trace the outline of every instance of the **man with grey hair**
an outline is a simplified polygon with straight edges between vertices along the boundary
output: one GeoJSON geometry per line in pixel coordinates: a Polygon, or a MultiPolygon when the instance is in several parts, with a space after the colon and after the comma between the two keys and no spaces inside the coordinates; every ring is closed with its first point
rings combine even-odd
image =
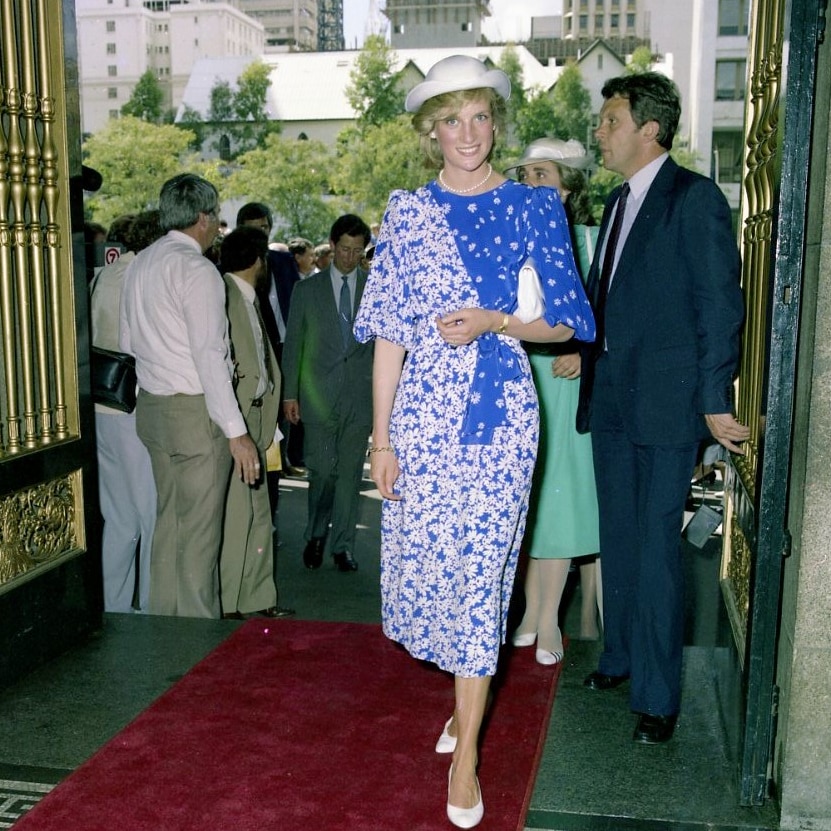
{"type": "Polygon", "coordinates": [[[228,346],[224,283],[215,266],[203,255],[219,231],[218,192],[209,182],[193,174],[180,174],[163,184],[159,203],[160,223],[166,235],[137,255],[125,274],[121,305],[120,348],[135,356],[139,391],[136,413],[137,433],[149,451],[159,498],[151,562],[150,613],[211,618],[220,617],[218,566],[225,498],[231,471],[252,487],[262,476],[257,448],[249,435],[234,393],[233,369],[228,346]]]}

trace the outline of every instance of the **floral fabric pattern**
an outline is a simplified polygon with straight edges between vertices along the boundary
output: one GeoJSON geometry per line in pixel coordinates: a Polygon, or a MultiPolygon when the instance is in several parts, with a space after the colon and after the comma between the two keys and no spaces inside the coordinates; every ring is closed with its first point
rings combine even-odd
{"type": "Polygon", "coordinates": [[[525,520],[538,439],[538,404],[527,357],[518,340],[488,332],[467,346],[453,348],[440,338],[434,318],[464,307],[510,310],[515,307],[518,269],[529,255],[534,254],[546,297],[546,319],[552,324],[563,321],[588,341],[594,337],[594,323],[572,255],[565,216],[555,191],[506,182],[488,193],[472,197],[452,196],[433,183],[415,192],[392,193],[354,329],[359,342],[380,336],[407,350],[391,418],[390,434],[402,472],[396,486],[403,499],[384,502],[382,516],[381,589],[384,634],[404,645],[414,657],[430,661],[449,672],[467,677],[493,674],[505,632],[507,613],[525,520]]]}

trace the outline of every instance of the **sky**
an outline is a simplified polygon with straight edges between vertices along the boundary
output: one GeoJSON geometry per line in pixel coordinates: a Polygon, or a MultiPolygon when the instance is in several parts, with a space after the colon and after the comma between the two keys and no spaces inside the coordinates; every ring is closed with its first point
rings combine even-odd
{"type": "MultiPolygon", "coordinates": [[[[558,14],[562,12],[562,0],[489,0],[492,14],[483,22],[483,32],[493,42],[525,40],[530,36],[531,17],[558,14]]],[[[363,41],[365,26],[371,4],[369,0],[344,0],[344,36],[346,48],[354,48],[356,42],[359,48],[363,41]]],[[[377,0],[379,7],[384,5],[384,0],[377,0]]]]}

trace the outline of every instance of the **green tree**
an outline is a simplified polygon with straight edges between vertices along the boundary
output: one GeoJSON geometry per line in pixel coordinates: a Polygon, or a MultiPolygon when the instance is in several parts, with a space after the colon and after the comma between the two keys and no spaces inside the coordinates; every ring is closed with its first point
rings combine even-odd
{"type": "Polygon", "coordinates": [[[639,46],[634,51],[629,62],[626,66],[624,70],[626,74],[640,74],[646,72],[651,71],[653,65],[654,59],[651,49],[647,46],[639,46]]]}
{"type": "Polygon", "coordinates": [[[509,131],[517,127],[517,115],[525,108],[526,100],[523,71],[516,48],[514,44],[510,43],[505,46],[497,66],[508,76],[511,83],[511,95],[507,102],[507,110],[509,131]]]}
{"type": "Polygon", "coordinates": [[[403,94],[399,87],[399,78],[394,69],[397,56],[381,35],[369,35],[350,72],[350,82],[345,91],[348,102],[356,114],[356,122],[360,132],[371,126],[378,126],[394,119],[403,112],[403,94]]]}
{"type": "Polygon", "coordinates": [[[179,121],[179,126],[183,129],[188,130],[194,135],[194,139],[191,148],[194,152],[198,152],[202,145],[206,137],[206,129],[204,121],[201,114],[195,109],[185,104],[182,111],[182,114],[179,121]]]}
{"type": "Polygon", "coordinates": [[[349,209],[364,217],[367,222],[380,220],[392,190],[399,188],[413,189],[425,183],[432,176],[423,166],[418,140],[408,116],[401,115],[394,120],[380,125],[367,127],[362,134],[356,130],[343,132],[339,138],[338,156],[332,176],[333,189],[347,200],[349,209]]]}
{"type": "Polygon", "coordinates": [[[327,238],[331,225],[337,214],[337,205],[323,198],[329,190],[329,179],[332,157],[325,145],[318,141],[286,139],[272,133],[267,136],[262,146],[245,152],[237,158],[235,168],[219,187],[223,198],[240,198],[265,202],[271,207],[276,217],[274,231],[279,240],[301,235],[314,241],[327,238]]]}
{"type": "Polygon", "coordinates": [[[212,143],[213,149],[220,150],[223,136],[227,137],[230,147],[230,157],[234,158],[261,145],[268,134],[280,132],[280,125],[270,119],[267,109],[267,92],[270,85],[270,69],[264,62],[257,60],[250,64],[237,79],[236,89],[226,80],[217,81],[211,89],[208,120],[219,133],[212,143]]]}
{"type": "Polygon", "coordinates": [[[101,189],[87,198],[86,207],[94,221],[107,225],[115,218],[123,214],[140,212],[156,205],[162,184],[168,179],[187,168],[191,160],[187,154],[194,134],[175,126],[151,124],[133,116],[108,121],[104,129],[91,136],[84,142],[83,151],[86,163],[101,173],[104,182],[101,189]]]}
{"type": "Polygon", "coordinates": [[[152,70],[148,69],[140,78],[133,90],[130,99],[121,107],[121,115],[131,116],[153,124],[160,124],[163,120],[163,113],[162,104],[164,96],[162,89],[152,70]]]}
{"type": "Polygon", "coordinates": [[[515,125],[517,142],[523,147],[533,140],[551,134],[555,130],[556,118],[554,103],[552,96],[548,91],[538,88],[529,93],[525,105],[517,112],[515,125]]]}
{"type": "Polygon", "coordinates": [[[554,118],[551,135],[564,139],[576,139],[588,146],[591,137],[590,133],[592,124],[591,103],[590,94],[584,85],[578,64],[571,62],[564,68],[552,92],[552,99],[554,118]]]}

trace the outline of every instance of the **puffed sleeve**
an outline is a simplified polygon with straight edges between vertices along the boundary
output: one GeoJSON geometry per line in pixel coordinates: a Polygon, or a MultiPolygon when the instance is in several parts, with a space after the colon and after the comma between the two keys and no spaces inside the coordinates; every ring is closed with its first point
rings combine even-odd
{"type": "Polygon", "coordinates": [[[369,274],[354,325],[354,336],[360,342],[366,342],[374,338],[382,338],[408,349],[413,347],[414,317],[411,305],[411,287],[407,278],[406,257],[408,214],[413,208],[411,192],[398,190],[391,194],[382,222],[369,274]]]}
{"type": "Polygon", "coordinates": [[[524,207],[527,251],[534,259],[545,298],[545,320],[552,326],[561,323],[575,330],[575,339],[591,343],[595,337],[595,321],[573,254],[567,218],[558,193],[549,187],[530,188],[524,207]]]}

